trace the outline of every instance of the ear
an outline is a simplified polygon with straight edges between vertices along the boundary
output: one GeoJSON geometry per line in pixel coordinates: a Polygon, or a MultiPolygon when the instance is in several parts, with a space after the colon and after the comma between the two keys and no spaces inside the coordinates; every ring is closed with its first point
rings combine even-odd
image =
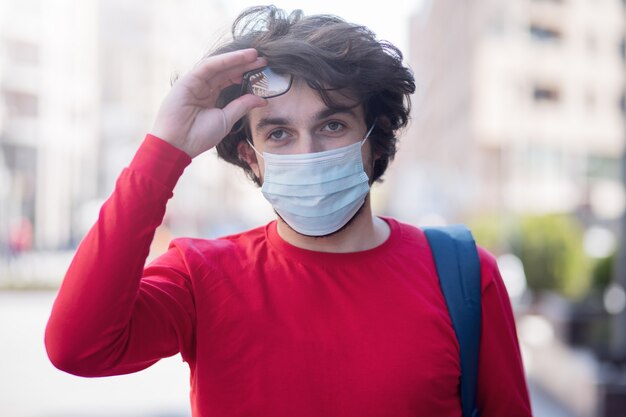
{"type": "Polygon", "coordinates": [[[243,140],[238,143],[237,148],[240,160],[241,160],[248,164],[248,165],[258,179],[261,177],[257,156],[254,150],[247,141],[243,140]]]}

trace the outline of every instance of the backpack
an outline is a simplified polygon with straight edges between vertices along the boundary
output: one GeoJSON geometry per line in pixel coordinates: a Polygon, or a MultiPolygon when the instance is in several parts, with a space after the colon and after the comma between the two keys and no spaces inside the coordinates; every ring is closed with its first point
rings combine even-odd
{"type": "Polygon", "coordinates": [[[480,342],[480,328],[481,314],[480,261],[475,242],[470,231],[463,224],[443,227],[431,227],[423,229],[432,251],[441,288],[445,298],[447,306],[460,348],[460,361],[461,369],[460,392],[463,417],[478,417],[479,413],[476,404],[477,379],[480,342]]]}

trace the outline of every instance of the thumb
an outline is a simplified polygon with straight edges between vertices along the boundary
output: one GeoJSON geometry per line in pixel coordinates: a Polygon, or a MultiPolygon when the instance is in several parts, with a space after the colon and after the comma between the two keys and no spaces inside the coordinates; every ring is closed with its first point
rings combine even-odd
{"type": "Polygon", "coordinates": [[[235,123],[244,116],[251,110],[257,107],[262,107],[267,105],[267,100],[251,94],[247,94],[232,101],[222,109],[224,115],[225,115],[228,126],[227,131],[229,131],[235,123]]]}

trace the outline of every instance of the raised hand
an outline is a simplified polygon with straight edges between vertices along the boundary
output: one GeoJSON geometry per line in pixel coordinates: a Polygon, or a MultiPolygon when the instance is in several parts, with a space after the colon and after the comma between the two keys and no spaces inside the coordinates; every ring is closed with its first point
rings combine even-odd
{"type": "Polygon", "coordinates": [[[235,122],[252,109],[266,104],[266,100],[250,94],[242,96],[232,101],[222,109],[214,107],[221,89],[240,82],[244,72],[266,65],[266,61],[259,57],[255,49],[246,49],[208,57],[199,62],[191,71],[176,81],[169,93],[161,104],[151,133],[184,151],[192,158],[216,146],[231,129],[235,122]]]}

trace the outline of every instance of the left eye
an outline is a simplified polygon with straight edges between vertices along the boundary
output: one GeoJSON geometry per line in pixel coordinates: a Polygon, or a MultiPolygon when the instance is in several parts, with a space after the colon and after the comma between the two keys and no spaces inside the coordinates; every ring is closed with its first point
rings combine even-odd
{"type": "Polygon", "coordinates": [[[325,125],[324,130],[335,132],[341,130],[344,126],[343,124],[339,122],[333,121],[334,122],[330,122],[325,125]]]}

